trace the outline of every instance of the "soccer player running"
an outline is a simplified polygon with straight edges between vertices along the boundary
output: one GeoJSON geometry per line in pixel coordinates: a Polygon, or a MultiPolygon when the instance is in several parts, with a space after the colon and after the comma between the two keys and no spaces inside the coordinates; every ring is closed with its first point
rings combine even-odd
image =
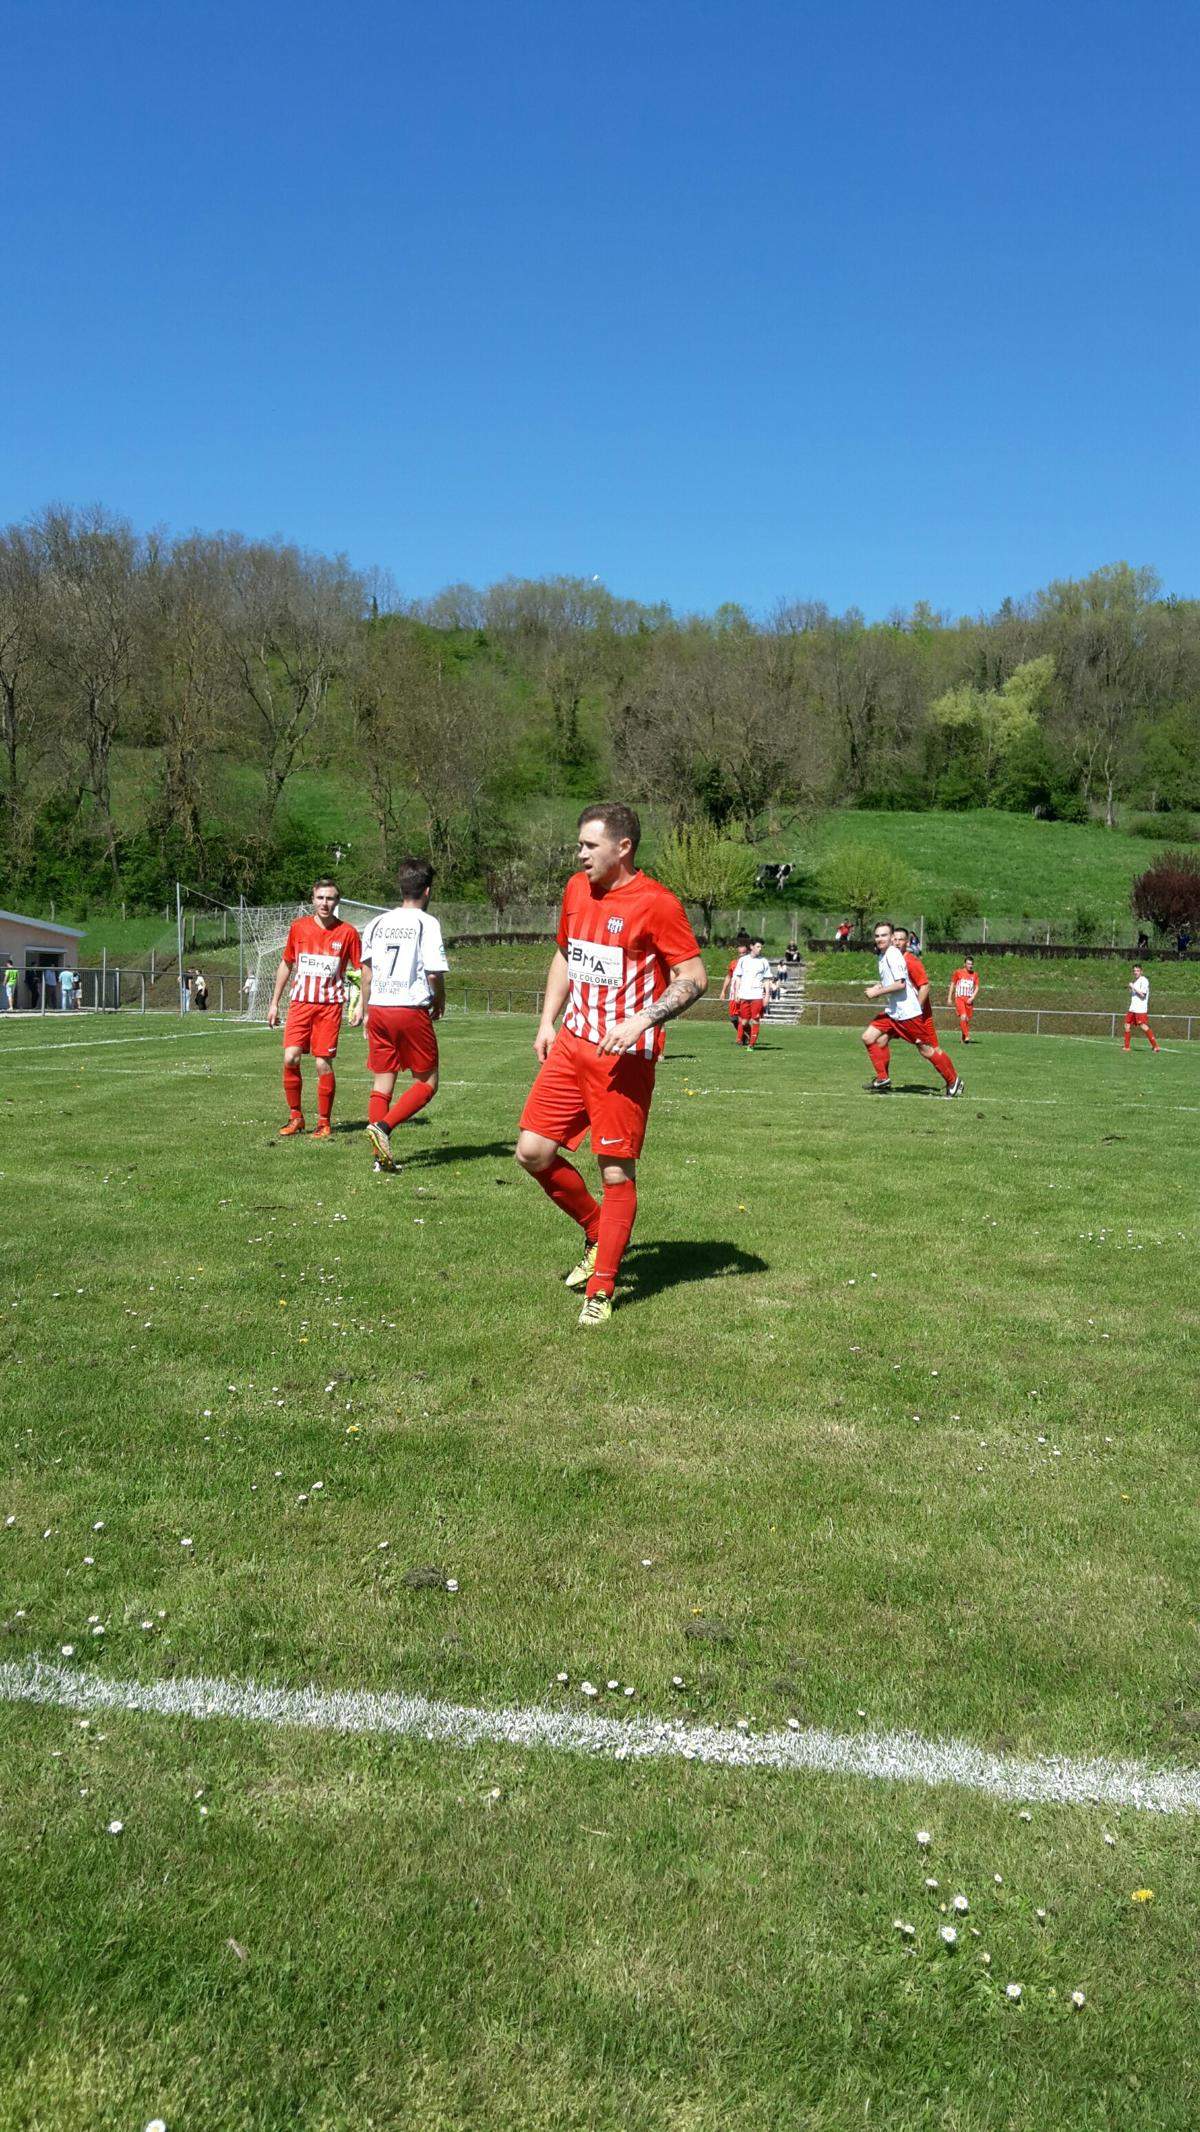
{"type": "Polygon", "coordinates": [[[290,1000],[284,1027],[283,1089],[289,1108],[289,1122],[281,1129],[280,1138],[303,1134],[301,1058],[311,1052],[316,1069],[318,1120],[313,1139],[331,1138],[331,1120],[336,1084],[334,1065],[346,995],[346,969],[360,966],[361,944],[357,929],[336,917],[340,891],[333,879],[323,878],[313,884],[311,913],[291,924],[267,1013],[268,1027],[277,1027],[283,991],[291,979],[290,1000]]]}
{"type": "Polygon", "coordinates": [[[1130,983],[1130,999],[1124,1022],[1124,1052],[1130,1052],[1132,1035],[1135,1029],[1143,1030],[1153,1052],[1160,1049],[1150,1025],[1148,1015],[1150,985],[1141,965],[1134,963],[1130,983]]]}
{"type": "Polygon", "coordinates": [[[971,1042],[970,1030],[974,1009],[981,987],[972,956],[967,956],[962,966],[953,973],[947,996],[947,1006],[954,1007],[960,1023],[961,1040],[965,1045],[971,1042]]]}
{"type": "Polygon", "coordinates": [[[744,1047],[756,1048],[763,1014],[773,988],[772,963],[762,954],[763,944],[762,938],[753,938],[746,953],[741,956],[735,968],[733,986],[738,1011],[737,1042],[744,1047]]]}
{"type": "Polygon", "coordinates": [[[728,1001],[730,1023],[736,1038],[740,1043],[739,1026],[739,1003],[734,981],[739,962],[743,956],[749,952],[751,943],[747,933],[740,931],[735,938],[735,954],[729,962],[719,996],[722,1002],[728,1001]]]}
{"type": "Polygon", "coordinates": [[[895,1037],[912,1044],[933,1066],[943,1080],[947,1097],[959,1097],[966,1088],[940,1044],[927,1004],[923,1012],[918,987],[889,921],[882,921],[874,927],[874,941],[878,962],[878,982],[866,987],[867,998],[888,1001],[886,1011],[877,1014],[861,1035],[874,1069],[874,1079],[868,1086],[870,1093],[883,1094],[893,1091],[890,1076],[890,1042],[895,1037]]]}
{"type": "Polygon", "coordinates": [[[685,911],[675,895],[635,867],[641,826],[636,811],[620,802],[586,808],[578,823],[579,871],[567,882],[534,1050],[540,1065],[520,1119],[515,1159],[584,1231],[584,1254],[566,1277],[567,1288],[587,1290],[578,1323],[588,1328],[610,1320],[618,1271],[637,1216],[636,1165],[643,1144],[666,1023],[687,1010],[707,990],[707,973],[685,911]],[[560,1152],[578,1147],[589,1130],[603,1180],[603,1198],[597,1203],[580,1172],[560,1152]],[[565,1008],[561,1030],[554,1026],[565,1008]]]}
{"type": "Polygon", "coordinates": [[[444,1015],[446,960],[440,923],[427,912],[434,871],[426,861],[410,857],[401,862],[398,876],[401,904],[374,917],[365,928],[362,944],[362,1008],[366,1017],[369,1069],[374,1077],[367,1134],[382,1170],[394,1171],[397,1167],[391,1148],[391,1131],[430,1102],[437,1090],[439,1058],[434,1023],[444,1015]],[[403,1071],[412,1076],[401,1097],[392,1100],[398,1074],[403,1071]]]}

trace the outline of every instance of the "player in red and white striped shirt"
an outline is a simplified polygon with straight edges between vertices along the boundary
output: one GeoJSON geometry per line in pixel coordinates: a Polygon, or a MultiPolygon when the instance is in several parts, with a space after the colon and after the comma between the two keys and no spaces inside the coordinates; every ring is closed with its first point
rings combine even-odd
{"type": "Polygon", "coordinates": [[[540,1066],[521,1117],[515,1159],[584,1230],[584,1256],[565,1278],[568,1288],[587,1288],[579,1324],[592,1327],[608,1321],[619,1265],[633,1228],[637,1205],[636,1162],[643,1144],[665,1024],[693,1004],[707,989],[707,974],[685,911],[675,895],[634,867],[641,826],[634,810],[618,802],[585,809],[578,824],[579,870],[567,883],[534,1051],[540,1066]],[[605,1189],[599,1204],[560,1149],[577,1148],[590,1130],[605,1189]]]}
{"type": "MultiPolygon", "coordinates": [[[[301,1057],[310,1051],[317,1070],[318,1122],[313,1139],[329,1139],[336,1081],[333,1068],[346,996],[346,969],[361,967],[361,942],[356,928],[337,919],[339,888],[330,878],[313,883],[312,914],[294,921],[289,931],[267,1015],[268,1027],[277,1027],[283,990],[291,978],[290,1001],[284,1029],[283,1085],[290,1116],[279,1137],[290,1137],[303,1132],[301,1057]]],[[[351,1018],[361,1019],[361,1006],[351,1018]]]]}

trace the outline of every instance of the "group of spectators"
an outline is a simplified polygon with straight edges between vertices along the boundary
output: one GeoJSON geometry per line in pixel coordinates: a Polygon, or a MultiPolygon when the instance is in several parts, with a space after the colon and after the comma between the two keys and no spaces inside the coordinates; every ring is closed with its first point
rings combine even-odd
{"type": "Polygon", "coordinates": [[[72,1011],[81,1005],[81,988],[79,974],[70,967],[28,968],[23,977],[10,957],[5,962],[3,974],[4,1005],[10,1014],[22,1007],[39,1010],[44,1002],[47,1008],[59,1011],[72,1011]]]}
{"type": "Polygon", "coordinates": [[[182,1012],[187,1013],[194,1008],[198,1011],[207,1011],[208,1003],[208,983],[199,967],[190,970],[184,969],[181,974],[180,987],[180,1000],[182,1012]]]}

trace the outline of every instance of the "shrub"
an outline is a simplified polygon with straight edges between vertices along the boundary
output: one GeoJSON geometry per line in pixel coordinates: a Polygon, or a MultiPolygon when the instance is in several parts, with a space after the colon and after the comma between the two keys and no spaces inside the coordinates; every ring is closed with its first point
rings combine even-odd
{"type": "Polygon", "coordinates": [[[1090,945],[1096,938],[1099,931],[1099,920],[1092,910],[1084,906],[1077,906],[1073,915],[1071,928],[1073,940],[1080,945],[1090,945]]]}
{"type": "Polygon", "coordinates": [[[1135,915],[1152,923],[1160,934],[1176,933],[1183,928],[1195,929],[1200,923],[1200,856],[1185,851],[1169,850],[1134,881],[1131,893],[1131,906],[1135,915]]]}
{"type": "Polygon", "coordinates": [[[961,937],[965,928],[982,914],[980,899],[970,888],[956,887],[948,892],[934,909],[932,921],[933,930],[944,939],[955,940],[961,937]]]}
{"type": "Polygon", "coordinates": [[[1134,816],[1126,826],[1126,834],[1145,839],[1165,843],[1177,847],[1195,843],[1198,837],[1189,813],[1167,813],[1134,816]]]}

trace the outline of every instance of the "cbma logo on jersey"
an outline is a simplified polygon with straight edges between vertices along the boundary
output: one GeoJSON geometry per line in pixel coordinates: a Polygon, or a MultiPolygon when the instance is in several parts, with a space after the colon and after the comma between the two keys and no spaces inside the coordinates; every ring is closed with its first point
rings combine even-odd
{"type": "Polygon", "coordinates": [[[605,986],[619,986],[624,980],[624,953],[620,946],[582,940],[572,936],[568,939],[567,960],[570,977],[577,982],[605,986]]]}

